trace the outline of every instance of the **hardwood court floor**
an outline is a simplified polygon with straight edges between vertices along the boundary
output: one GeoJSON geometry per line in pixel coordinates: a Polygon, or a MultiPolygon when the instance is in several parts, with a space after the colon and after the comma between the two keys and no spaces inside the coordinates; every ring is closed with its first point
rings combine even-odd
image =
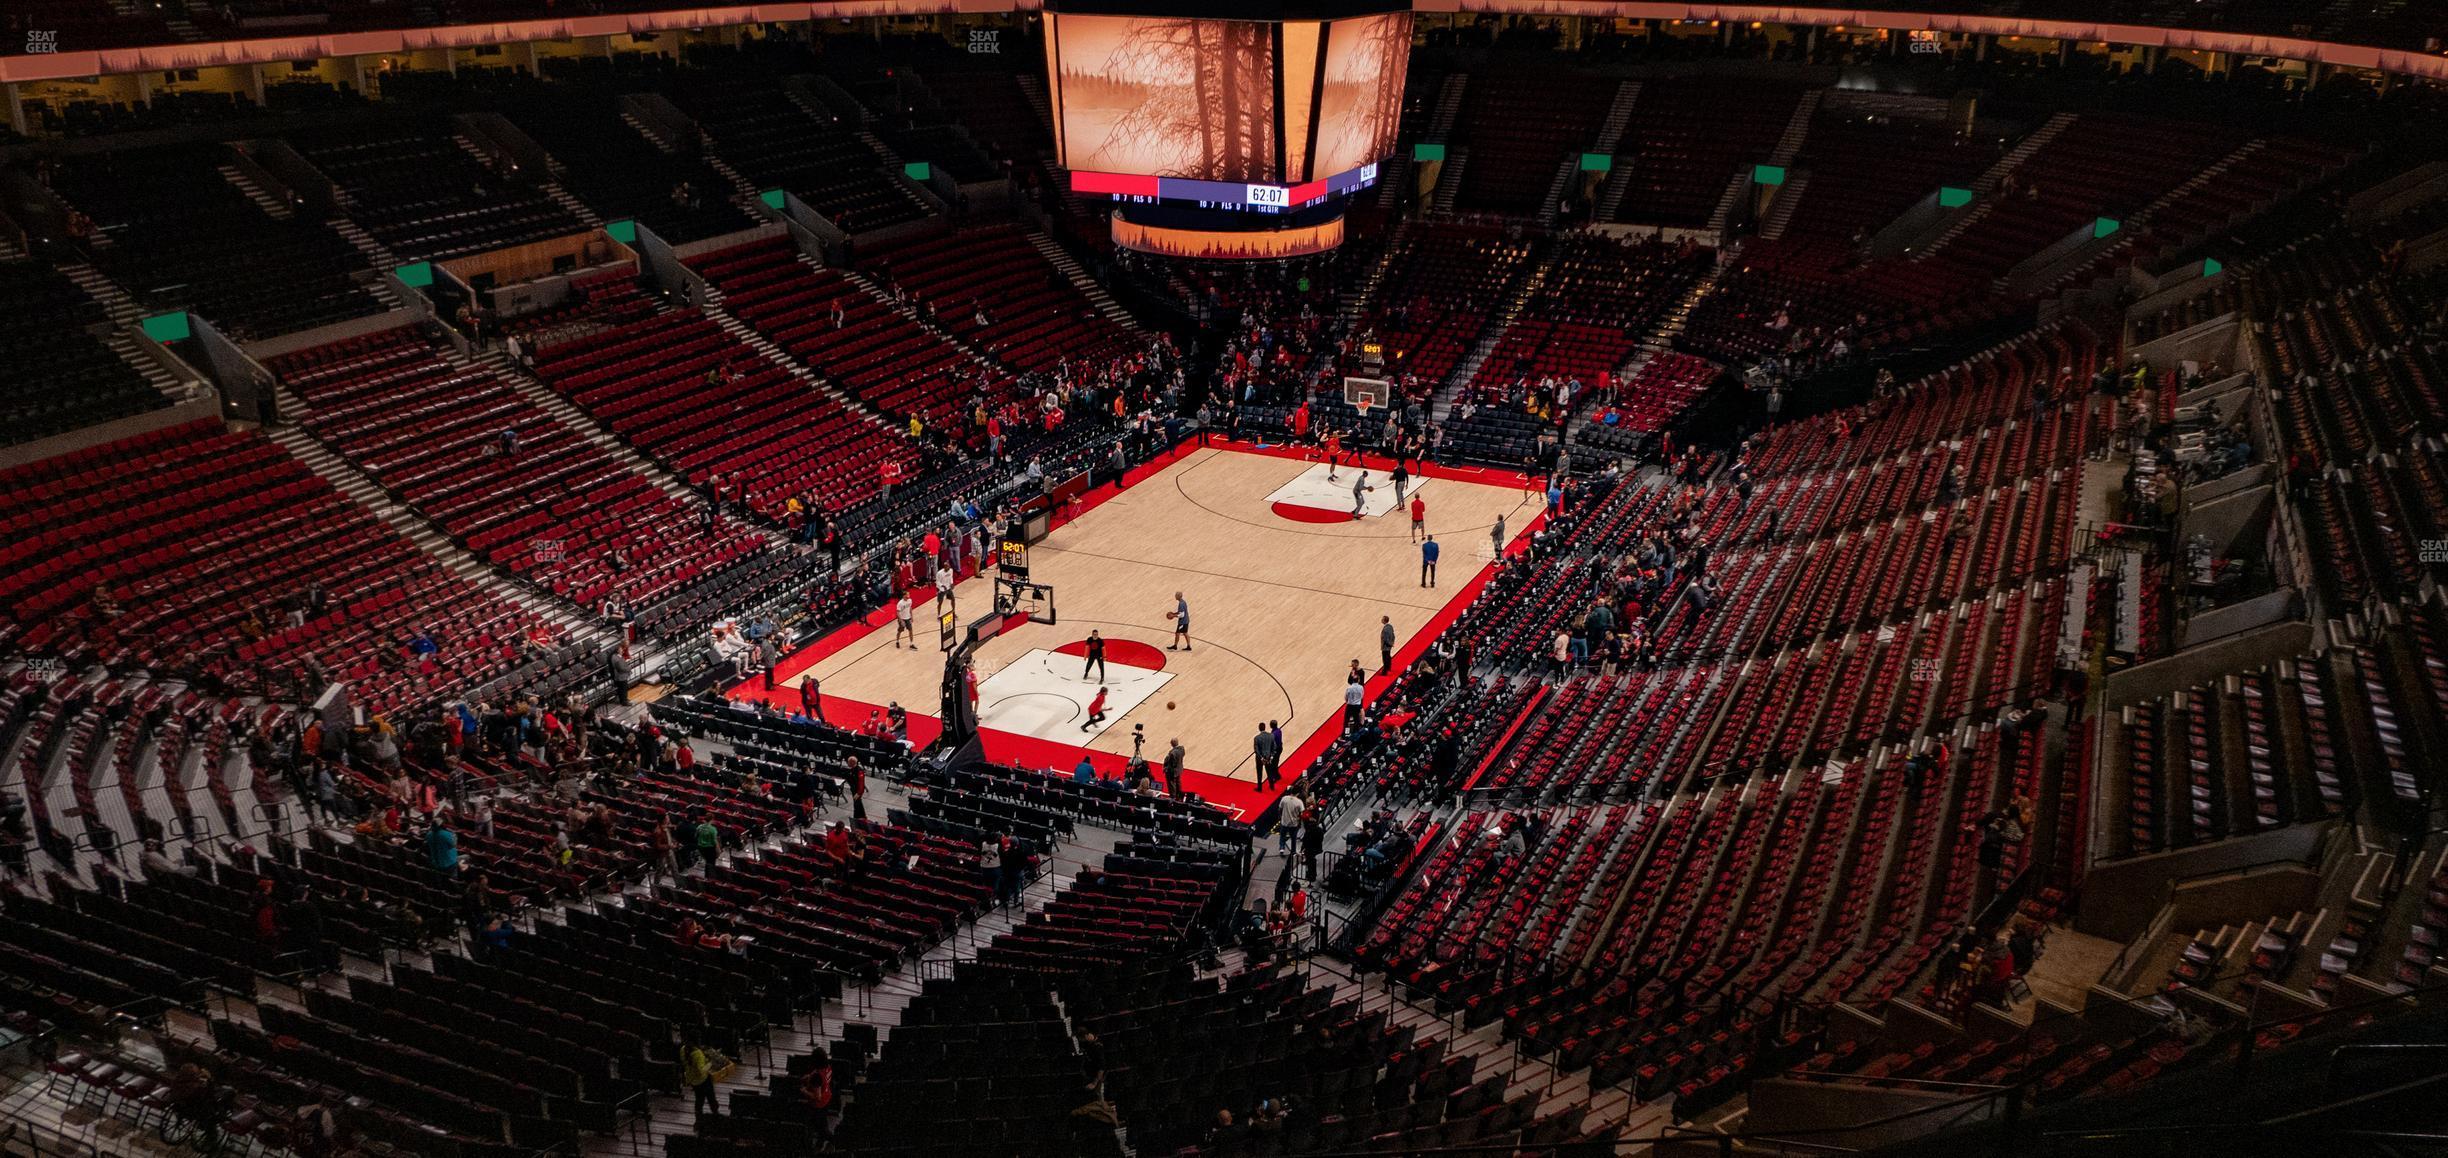
{"type": "MultiPolygon", "coordinates": [[[[1249,739],[1261,719],[1282,721],[1289,750],[1340,716],[1347,666],[1357,658],[1372,677],[1378,670],[1380,616],[1391,617],[1401,647],[1449,605],[1490,561],[1490,530],[1501,514],[1510,540],[1528,525],[1540,504],[1507,475],[1500,486],[1439,476],[1424,483],[1427,523],[1443,548],[1438,588],[1419,587],[1419,552],[1410,537],[1407,513],[1329,524],[1290,520],[1272,511],[1268,497],[1316,465],[1274,454],[1205,448],[1136,483],[1053,531],[1031,551],[1032,580],[1053,585],[1058,624],[1025,623],[986,643],[977,652],[976,673],[981,686],[1009,664],[1083,639],[1092,627],[1111,640],[1151,645],[1172,677],[1155,696],[1072,743],[1100,752],[1130,754],[1132,724],[1145,723],[1148,759],[1159,762],[1168,739],[1182,739],[1189,769],[1254,782],[1249,739]],[[1166,652],[1174,591],[1183,592],[1191,607],[1193,650],[1166,652]]],[[[890,627],[873,631],[813,664],[827,698],[878,705],[895,700],[915,714],[935,714],[942,670],[932,600],[916,606],[919,649],[894,648],[890,627]]],[[[991,601],[991,582],[975,577],[954,589],[955,606],[964,623],[991,601]]],[[[1078,673],[1069,663],[1045,664],[1041,655],[1035,665],[1058,685],[1078,673]]],[[[1081,680],[1047,692],[1072,695],[1083,708],[1096,686],[1081,680]]],[[[1060,753],[1041,744],[1028,747],[1029,762],[1051,764],[1060,753]]],[[[986,703],[981,726],[994,732],[994,708],[986,703]]]]}

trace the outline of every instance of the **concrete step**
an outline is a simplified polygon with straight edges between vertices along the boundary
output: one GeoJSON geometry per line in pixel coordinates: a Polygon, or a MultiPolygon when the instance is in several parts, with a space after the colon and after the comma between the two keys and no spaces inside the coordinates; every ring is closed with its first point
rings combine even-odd
{"type": "Polygon", "coordinates": [[[141,320],[144,311],[126,291],[92,265],[82,262],[61,263],[57,268],[93,300],[103,307],[112,322],[121,325],[131,325],[141,320]]]}
{"type": "Polygon", "coordinates": [[[670,155],[677,151],[648,128],[645,122],[632,113],[624,111],[619,115],[622,122],[651,143],[660,151],[670,155]]]}
{"type": "Polygon", "coordinates": [[[907,438],[906,428],[881,414],[847,391],[806,365],[753,327],[736,317],[718,302],[709,301],[705,309],[706,315],[727,332],[785,369],[813,390],[834,400],[849,411],[902,438],[907,438]]]}
{"type": "Polygon", "coordinates": [[[1463,147],[1450,148],[1431,198],[1431,207],[1440,214],[1452,214],[1463,172],[1468,162],[1468,149],[1463,147]]]}
{"type": "Polygon", "coordinates": [[[680,477],[597,424],[592,417],[545,384],[520,370],[501,349],[491,349],[472,357],[458,353],[455,348],[444,347],[444,359],[463,368],[490,373],[565,426],[602,448],[607,454],[651,481],[657,488],[692,507],[702,505],[704,499],[680,477]]]}
{"type": "MultiPolygon", "coordinates": [[[[905,302],[895,302],[892,296],[865,274],[846,267],[837,270],[845,279],[872,299],[898,313],[950,346],[956,348],[981,366],[999,372],[1011,372],[1010,369],[925,316],[905,302]]],[[[813,268],[822,268],[802,253],[799,260],[813,268]]]]}
{"type": "Polygon", "coordinates": [[[398,258],[373,236],[348,218],[342,216],[329,219],[327,223],[365,257],[369,264],[378,272],[386,272],[402,264],[398,258]]]}
{"type": "Polygon", "coordinates": [[[1423,138],[1431,142],[1442,142],[1448,140],[1463,103],[1469,78],[1467,73],[1455,72],[1446,77],[1441,86],[1437,104],[1423,138]]]}
{"type": "Polygon", "coordinates": [[[599,228],[604,220],[598,214],[556,182],[546,182],[538,188],[557,204],[591,228],[599,228]]]}
{"type": "Polygon", "coordinates": [[[1782,135],[1768,159],[1768,163],[1779,166],[1790,165],[1798,155],[1807,138],[1808,132],[1826,90],[1814,88],[1805,92],[1797,104],[1782,135]]]}
{"type": "Polygon", "coordinates": [[[235,164],[223,164],[218,166],[219,173],[267,215],[275,219],[286,220],[293,218],[295,214],[292,207],[273,197],[235,164]]]}
{"type": "Polygon", "coordinates": [[[2059,113],[2052,117],[1986,170],[1974,183],[1973,190],[1979,196],[1974,204],[1935,239],[1918,250],[1918,256],[1925,257],[1940,250],[1984,217],[1994,207],[1995,198],[1991,196],[2008,176],[2073,124],[2077,118],[2073,113],[2059,113]]]}
{"type": "Polygon", "coordinates": [[[1139,330],[1138,324],[1075,259],[1047,234],[1032,230],[1027,235],[1032,246],[1061,273],[1108,319],[1129,330],[1139,330]]]}
{"type": "Polygon", "coordinates": [[[1790,174],[1785,184],[1778,189],[1768,212],[1761,222],[1760,235],[1763,239],[1774,240],[1784,235],[1797,211],[1811,176],[1806,172],[1797,171],[1790,174]]]}
{"type": "Polygon", "coordinates": [[[576,642],[613,643],[612,634],[599,626],[578,605],[515,580],[473,555],[415,510],[397,501],[354,465],[298,425],[286,424],[266,428],[265,433],[293,456],[450,571],[508,601],[544,614],[576,642]]]}

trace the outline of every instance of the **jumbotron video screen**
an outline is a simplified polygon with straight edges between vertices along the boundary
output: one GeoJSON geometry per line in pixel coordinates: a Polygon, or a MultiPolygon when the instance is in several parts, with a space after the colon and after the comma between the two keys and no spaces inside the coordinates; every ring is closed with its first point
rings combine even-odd
{"type": "MultiPolygon", "coordinates": [[[[1075,172],[1238,185],[1301,187],[1360,170],[1389,155],[1395,146],[1412,20],[1408,11],[1330,20],[1249,21],[1224,19],[1049,13],[1048,64],[1061,162],[1075,172]]],[[[1266,205],[1263,193],[1252,208],[1287,208],[1266,205]]]]}

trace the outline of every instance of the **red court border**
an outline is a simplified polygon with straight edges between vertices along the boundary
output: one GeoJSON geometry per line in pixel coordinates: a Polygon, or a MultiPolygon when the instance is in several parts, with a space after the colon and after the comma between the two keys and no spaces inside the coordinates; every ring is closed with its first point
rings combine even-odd
{"type": "MultiPolygon", "coordinates": [[[[1323,461],[1314,450],[1210,437],[1203,447],[1193,439],[1127,471],[1120,486],[1108,482],[1086,492],[1051,522],[1050,529],[1063,526],[1129,487],[1158,476],[1197,450],[1210,449],[1304,461],[1323,461]]],[[[1068,771],[1086,754],[1101,776],[1118,779],[1128,761],[1123,755],[984,728],[979,729],[987,758],[1000,763],[1068,771]]],[[[1387,671],[1372,675],[1363,688],[1372,703],[1468,608],[1495,572],[1491,565],[1481,565],[1425,625],[1404,642],[1387,671]]],[[[1245,822],[1256,821],[1283,790],[1189,768],[1184,785],[1195,796],[1230,810],[1245,822]]],[[[776,681],[788,680],[873,633],[892,627],[893,609],[884,606],[779,661],[773,674],[776,681]]],[[[1296,779],[1332,744],[1341,731],[1341,712],[1333,709],[1284,759],[1285,785],[1296,779]]],[[[1426,463],[1416,468],[1417,477],[1523,487],[1529,483],[1521,472],[1426,463]]],[[[789,712],[800,708],[797,690],[778,686],[767,692],[761,677],[728,688],[728,699],[768,702],[789,712]]],[[[882,706],[824,693],[822,700],[828,721],[854,729],[882,706]]],[[[940,720],[906,705],[911,743],[924,748],[942,732],[940,720]]],[[[1545,523],[1548,512],[1543,508],[1518,528],[1505,547],[1509,556],[1526,550],[1526,538],[1545,523]]],[[[1391,471],[1394,461],[1379,455],[1346,455],[1343,460],[1370,470],[1391,471]]],[[[912,615],[919,625],[922,647],[934,648],[933,615],[922,609],[912,615]]],[[[913,603],[932,603],[932,585],[912,590],[913,603]]]]}

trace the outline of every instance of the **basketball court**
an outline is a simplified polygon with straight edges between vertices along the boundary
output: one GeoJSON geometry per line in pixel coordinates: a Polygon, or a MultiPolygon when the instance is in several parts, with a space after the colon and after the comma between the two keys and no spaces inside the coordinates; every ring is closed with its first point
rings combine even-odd
{"type": "MultiPolygon", "coordinates": [[[[1280,721],[1286,738],[1285,777],[1294,778],[1339,732],[1347,669],[1358,659],[1372,700],[1390,680],[1378,667],[1381,616],[1397,629],[1397,672],[1469,603],[1491,563],[1490,528],[1500,515],[1516,540],[1537,524],[1541,503],[1509,472],[1430,466],[1420,492],[1442,550],[1438,587],[1424,588],[1406,506],[1397,508],[1385,461],[1369,463],[1363,518],[1351,518],[1355,469],[1347,462],[1328,483],[1325,465],[1285,448],[1220,443],[1187,448],[1130,472],[1126,486],[1092,490],[1030,550],[1029,581],[1051,587],[1052,624],[1015,618],[974,652],[979,721],[989,759],[1068,771],[1085,751],[1106,776],[1117,775],[1137,742],[1155,764],[1175,737],[1184,744],[1190,791],[1255,818],[1276,792],[1258,792],[1250,741],[1260,721],[1280,721]],[[1169,650],[1175,592],[1191,609],[1191,647],[1169,650]],[[1085,639],[1092,628],[1107,641],[1105,671],[1085,672],[1085,639]],[[1087,708],[1100,687],[1106,689],[1106,719],[1091,724],[1087,708]]],[[[894,701],[910,712],[912,742],[934,739],[944,665],[932,588],[913,594],[918,647],[896,646],[887,610],[788,656],[776,670],[775,703],[796,710],[799,683],[814,674],[830,721],[853,727],[894,701]]],[[[960,582],[952,593],[956,623],[987,615],[994,595],[992,571],[960,582]]],[[[733,697],[765,697],[761,680],[733,688],[733,697]]]]}

